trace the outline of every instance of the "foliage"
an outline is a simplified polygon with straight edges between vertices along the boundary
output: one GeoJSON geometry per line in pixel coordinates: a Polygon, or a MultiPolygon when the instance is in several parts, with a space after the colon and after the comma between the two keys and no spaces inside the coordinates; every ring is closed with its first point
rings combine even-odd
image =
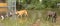
{"type": "Polygon", "coordinates": [[[54,7],[56,3],[56,0],[43,0],[43,4],[47,7],[51,7],[50,8],[53,6],[54,7]]]}
{"type": "MultiPolygon", "coordinates": [[[[35,10],[40,10],[48,8],[57,9],[57,7],[56,3],[59,2],[60,2],[60,0],[42,0],[42,2],[41,2],[38,0],[19,0],[24,2],[21,2],[23,7],[21,8],[25,7],[27,9],[35,9],[33,10],[37,9],[35,10]]],[[[20,8],[19,6],[18,11],[20,8]]]]}

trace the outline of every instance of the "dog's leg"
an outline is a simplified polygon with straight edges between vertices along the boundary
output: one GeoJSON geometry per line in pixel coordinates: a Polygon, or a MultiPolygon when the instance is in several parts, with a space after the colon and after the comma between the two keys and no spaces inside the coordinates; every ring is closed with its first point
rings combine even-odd
{"type": "Polygon", "coordinates": [[[20,15],[21,17],[22,20],[22,15],[20,15]]]}
{"type": "Polygon", "coordinates": [[[2,19],[0,20],[4,20],[4,17],[2,16],[1,15],[2,19]]]}
{"type": "Polygon", "coordinates": [[[25,13],[27,17],[28,15],[27,11],[26,13],[25,13]]]}

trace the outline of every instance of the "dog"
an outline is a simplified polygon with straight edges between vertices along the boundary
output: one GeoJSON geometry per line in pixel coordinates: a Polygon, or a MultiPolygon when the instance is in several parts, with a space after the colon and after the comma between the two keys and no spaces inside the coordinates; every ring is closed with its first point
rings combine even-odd
{"type": "Polygon", "coordinates": [[[16,14],[19,14],[17,15],[22,17],[22,15],[28,16],[28,14],[27,10],[19,10],[21,11],[16,11],[16,14]]]}
{"type": "Polygon", "coordinates": [[[48,19],[47,20],[51,18],[52,18],[52,22],[56,22],[56,16],[57,16],[56,12],[52,11],[48,11],[48,19]]]}

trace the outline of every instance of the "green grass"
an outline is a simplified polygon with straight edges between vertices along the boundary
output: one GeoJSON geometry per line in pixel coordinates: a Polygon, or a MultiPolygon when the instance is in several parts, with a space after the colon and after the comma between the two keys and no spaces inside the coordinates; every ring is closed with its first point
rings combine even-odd
{"type": "Polygon", "coordinates": [[[10,20],[10,18],[6,18],[8,19],[5,19],[2,21],[0,23],[3,23],[4,26],[16,26],[16,21],[14,20],[10,20]]]}
{"type": "Polygon", "coordinates": [[[45,14],[46,10],[28,10],[28,14],[29,16],[28,17],[24,17],[23,16],[24,23],[23,20],[21,24],[20,21],[21,19],[17,17],[16,16],[16,21],[15,19],[11,17],[5,18],[5,20],[1,21],[0,24],[2,24],[4,26],[31,26],[29,25],[35,23],[37,19],[40,19],[40,26],[60,26],[60,24],[58,23],[53,23],[45,20],[46,16],[46,12],[45,14]],[[40,15],[40,11],[42,15],[41,17],[40,15]],[[25,20],[27,18],[26,22],[25,20]],[[39,14],[38,15],[38,13],[39,13],[39,14]],[[12,18],[12,19],[11,20],[11,18],[12,18]]]}

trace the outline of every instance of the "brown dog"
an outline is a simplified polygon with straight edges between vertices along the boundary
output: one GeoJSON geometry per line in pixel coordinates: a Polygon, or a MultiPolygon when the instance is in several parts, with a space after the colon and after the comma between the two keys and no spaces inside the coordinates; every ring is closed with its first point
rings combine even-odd
{"type": "Polygon", "coordinates": [[[27,10],[19,10],[21,11],[16,11],[16,14],[18,14],[18,16],[21,16],[21,18],[24,13],[27,17],[28,15],[27,10]]]}
{"type": "Polygon", "coordinates": [[[48,11],[48,19],[52,18],[52,22],[56,22],[57,15],[55,11],[48,11]]]}

